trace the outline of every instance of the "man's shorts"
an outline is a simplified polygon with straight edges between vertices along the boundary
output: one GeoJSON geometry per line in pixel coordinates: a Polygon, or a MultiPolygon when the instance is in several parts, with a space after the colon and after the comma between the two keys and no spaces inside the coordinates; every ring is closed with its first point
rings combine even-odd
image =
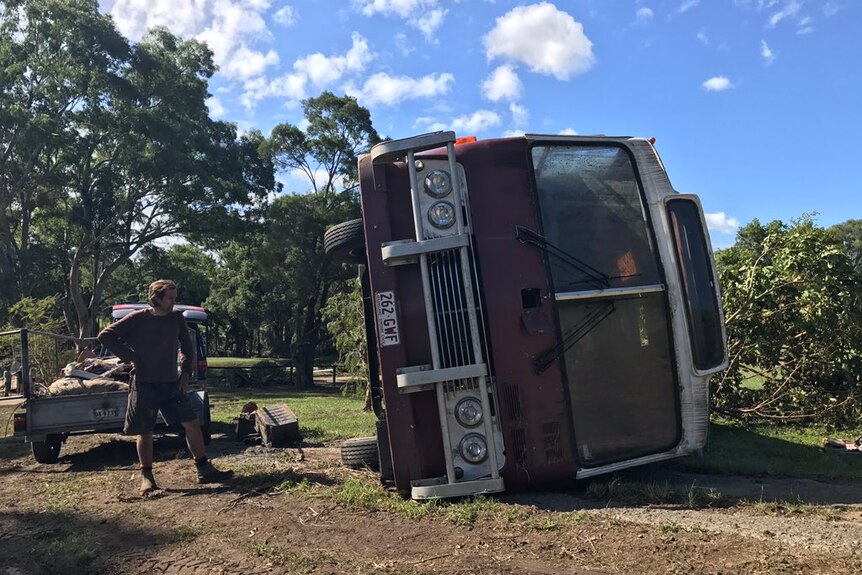
{"type": "Polygon", "coordinates": [[[197,416],[192,407],[188,396],[182,391],[178,382],[168,383],[147,383],[134,381],[130,387],[127,413],[124,428],[124,433],[132,435],[152,435],[158,412],[160,411],[168,425],[174,425],[195,420],[197,416]]]}

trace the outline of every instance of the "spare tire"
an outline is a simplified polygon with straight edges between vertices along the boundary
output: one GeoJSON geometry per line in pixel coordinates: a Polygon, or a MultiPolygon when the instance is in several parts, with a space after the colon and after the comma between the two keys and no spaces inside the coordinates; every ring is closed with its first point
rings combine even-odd
{"type": "Polygon", "coordinates": [[[367,467],[374,469],[379,469],[379,457],[376,437],[361,437],[346,440],[341,447],[341,456],[342,462],[345,466],[354,468],[367,467]]]}
{"type": "Polygon", "coordinates": [[[360,264],[366,261],[365,249],[365,242],[362,219],[355,219],[332,226],[324,233],[324,252],[335,260],[347,263],[360,264]]]}

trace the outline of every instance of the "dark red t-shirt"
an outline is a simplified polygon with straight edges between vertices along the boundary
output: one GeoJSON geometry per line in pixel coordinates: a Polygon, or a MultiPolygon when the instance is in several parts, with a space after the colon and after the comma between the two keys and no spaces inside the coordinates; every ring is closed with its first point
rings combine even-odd
{"type": "Polygon", "coordinates": [[[181,349],[183,357],[182,372],[191,375],[194,352],[185,319],[179,310],[163,316],[156,316],[151,309],[142,309],[130,313],[122,319],[101,331],[98,336],[99,341],[110,351],[126,363],[134,363],[137,381],[149,383],[165,383],[177,381],[177,352],[181,349]]]}

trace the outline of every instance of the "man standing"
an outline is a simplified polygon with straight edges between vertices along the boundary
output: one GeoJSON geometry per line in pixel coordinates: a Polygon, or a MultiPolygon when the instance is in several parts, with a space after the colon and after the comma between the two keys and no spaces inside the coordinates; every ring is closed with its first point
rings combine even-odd
{"type": "Polygon", "coordinates": [[[180,423],[184,428],[188,446],[194,458],[199,483],[217,482],[229,478],[234,472],[218,470],[207,460],[200,423],[184,390],[190,376],[194,351],[185,320],[181,312],[173,310],[177,297],[177,286],[172,280],[157,280],[148,287],[148,301],[151,307],[133,312],[101,331],[98,340],[122,361],[134,364],[135,374],[131,385],[124,433],[137,435],[136,445],[142,477],[141,494],[145,495],[158,489],[153,476],[153,430],[159,410],[169,425],[180,423]],[[179,379],[176,367],[178,349],[182,352],[183,359],[179,379]]]}

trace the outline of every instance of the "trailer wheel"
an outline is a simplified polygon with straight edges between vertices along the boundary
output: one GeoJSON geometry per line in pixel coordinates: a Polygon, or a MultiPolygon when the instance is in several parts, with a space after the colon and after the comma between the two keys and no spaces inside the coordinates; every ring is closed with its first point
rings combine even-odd
{"type": "Polygon", "coordinates": [[[59,434],[48,434],[45,441],[35,441],[31,443],[33,456],[38,463],[52,464],[58,462],[62,442],[59,434]]]}
{"type": "Polygon", "coordinates": [[[341,447],[341,456],[342,462],[345,466],[354,468],[367,467],[374,469],[379,469],[379,457],[376,437],[361,437],[346,440],[341,447]]]}
{"type": "Polygon", "coordinates": [[[360,264],[365,262],[365,242],[362,219],[355,219],[332,226],[324,234],[324,252],[335,260],[353,264],[360,264]]]}

